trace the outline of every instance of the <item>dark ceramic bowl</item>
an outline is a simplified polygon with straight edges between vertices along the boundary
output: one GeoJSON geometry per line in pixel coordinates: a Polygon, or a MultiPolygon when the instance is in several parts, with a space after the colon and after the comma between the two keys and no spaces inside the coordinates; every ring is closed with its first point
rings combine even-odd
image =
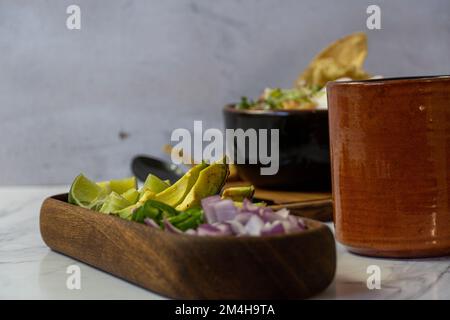
{"type": "MultiPolygon", "coordinates": [[[[274,175],[261,175],[260,168],[265,166],[261,164],[259,156],[257,164],[249,164],[248,154],[240,155],[246,160],[244,164],[237,164],[239,176],[257,186],[276,189],[288,189],[302,191],[331,191],[328,115],[328,110],[291,110],[287,111],[281,110],[238,110],[232,105],[227,105],[224,109],[225,125],[226,129],[241,129],[246,130],[252,128],[257,130],[262,129],[279,129],[279,171],[274,175]]],[[[240,151],[236,151],[236,157],[240,151]]]]}

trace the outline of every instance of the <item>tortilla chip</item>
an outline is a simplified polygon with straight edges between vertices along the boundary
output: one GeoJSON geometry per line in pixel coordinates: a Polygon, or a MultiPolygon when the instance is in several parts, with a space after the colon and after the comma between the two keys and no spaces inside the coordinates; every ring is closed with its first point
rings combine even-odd
{"type": "Polygon", "coordinates": [[[299,87],[304,85],[317,86],[323,87],[329,81],[344,77],[348,77],[357,80],[370,78],[370,75],[363,70],[363,65],[368,52],[367,45],[367,37],[365,33],[359,32],[347,36],[337,41],[326,48],[315,57],[305,71],[300,75],[295,84],[295,86],[299,87]]]}

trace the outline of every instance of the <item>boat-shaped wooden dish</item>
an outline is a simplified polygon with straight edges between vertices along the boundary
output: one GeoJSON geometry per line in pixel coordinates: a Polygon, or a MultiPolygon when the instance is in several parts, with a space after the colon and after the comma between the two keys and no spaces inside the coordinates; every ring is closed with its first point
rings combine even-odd
{"type": "Polygon", "coordinates": [[[305,219],[309,230],[294,234],[265,237],[207,237],[173,234],[151,228],[145,225],[102,214],[67,203],[67,194],[47,198],[42,205],[40,216],[40,226],[42,238],[50,248],[155,292],[172,298],[189,299],[296,299],[309,297],[325,289],[333,281],[336,265],[336,257],[334,237],[328,227],[317,221],[305,219]]]}

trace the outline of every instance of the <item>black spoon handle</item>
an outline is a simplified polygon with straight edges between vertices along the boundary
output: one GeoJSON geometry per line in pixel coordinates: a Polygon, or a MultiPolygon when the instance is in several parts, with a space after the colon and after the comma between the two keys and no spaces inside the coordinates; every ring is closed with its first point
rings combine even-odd
{"type": "Polygon", "coordinates": [[[132,173],[140,180],[144,182],[150,172],[153,174],[164,180],[169,179],[172,183],[177,180],[183,175],[183,171],[178,167],[176,165],[165,162],[161,160],[150,157],[140,155],[133,158],[131,165],[132,173]]]}

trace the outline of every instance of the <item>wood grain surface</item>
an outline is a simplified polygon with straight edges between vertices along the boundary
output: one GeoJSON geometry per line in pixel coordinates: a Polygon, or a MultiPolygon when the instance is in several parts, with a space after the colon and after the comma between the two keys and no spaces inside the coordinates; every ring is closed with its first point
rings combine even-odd
{"type": "Polygon", "coordinates": [[[69,204],[66,194],[46,199],[41,207],[40,224],[42,238],[50,248],[155,292],[172,298],[195,299],[297,299],[309,297],[325,289],[333,279],[336,267],[336,257],[334,237],[328,227],[317,221],[305,219],[310,230],[295,234],[266,237],[204,237],[173,234],[150,228],[145,225],[102,214],[69,204]]]}
{"type": "MultiPolygon", "coordinates": [[[[333,213],[331,193],[305,192],[278,190],[273,190],[256,187],[255,190],[255,198],[259,200],[265,201],[277,208],[288,207],[292,214],[324,222],[332,221],[333,213]]],[[[250,185],[250,182],[238,181],[234,181],[226,183],[225,187],[236,186],[243,186],[250,185]]]]}

